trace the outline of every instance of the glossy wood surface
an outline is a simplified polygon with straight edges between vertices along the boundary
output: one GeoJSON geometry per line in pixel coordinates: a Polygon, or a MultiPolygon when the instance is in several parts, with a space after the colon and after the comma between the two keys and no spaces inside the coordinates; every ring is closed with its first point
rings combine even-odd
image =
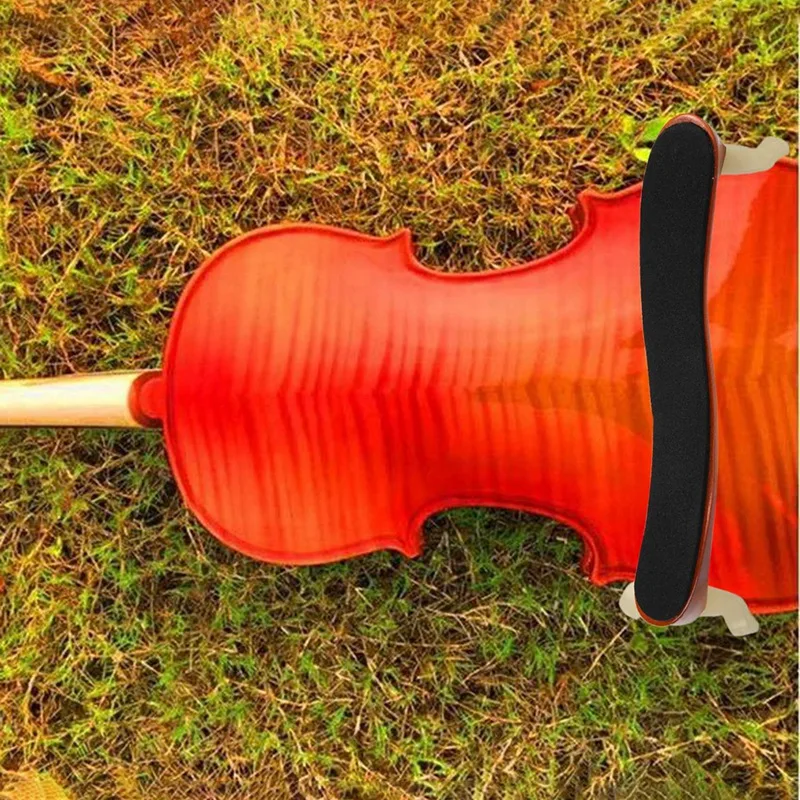
{"type": "MultiPolygon", "coordinates": [[[[200,521],[224,542],[255,557],[282,563],[319,563],[384,548],[419,554],[423,520],[436,511],[459,505],[505,506],[544,514],[569,524],[585,541],[584,568],[594,582],[633,578],[644,525],[650,472],[651,426],[639,296],[638,250],[640,185],[615,194],[582,193],[574,216],[579,230],[566,248],[526,266],[481,274],[441,274],[416,262],[407,231],[384,240],[309,224],[266,228],[235,240],[212,256],[190,282],[177,308],[166,347],[162,399],[168,453],[182,494],[200,521]]],[[[756,612],[797,607],[797,164],[784,159],[768,172],[720,178],[709,268],[709,309],[719,405],[719,482],[710,584],[742,595],[756,612]]]]}

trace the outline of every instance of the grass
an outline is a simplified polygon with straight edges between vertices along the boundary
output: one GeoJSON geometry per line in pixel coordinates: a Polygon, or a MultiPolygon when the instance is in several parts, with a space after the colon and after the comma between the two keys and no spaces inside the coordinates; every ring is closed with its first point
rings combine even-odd
{"type": "MultiPolygon", "coordinates": [[[[502,511],[463,509],[429,521],[425,554],[413,562],[385,552],[325,567],[289,569],[255,563],[219,547],[182,509],[157,435],[115,432],[17,431],[0,434],[0,786],[18,771],[46,772],[79,798],[398,798],[796,798],[797,616],[763,617],[759,636],[734,641],[718,619],[664,633],[624,619],[617,608],[619,587],[593,588],[578,571],[579,543],[572,533],[549,522],[502,511]]],[[[769,133],[794,140],[796,126],[795,3],[472,0],[189,2],[0,0],[0,369],[6,378],[89,370],[156,367],[171,311],[186,280],[204,256],[239,232],[281,220],[315,220],[379,234],[410,226],[423,261],[444,270],[494,268],[540,256],[564,244],[571,234],[566,210],[589,183],[610,191],[638,179],[653,120],[689,109],[707,118],[730,141],[753,144],[769,133]]]]}

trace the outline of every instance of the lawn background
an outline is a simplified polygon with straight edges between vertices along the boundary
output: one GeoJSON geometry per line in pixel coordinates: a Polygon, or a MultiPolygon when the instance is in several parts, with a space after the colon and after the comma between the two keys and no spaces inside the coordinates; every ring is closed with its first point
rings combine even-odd
{"type": "MultiPolygon", "coordinates": [[[[289,569],[258,564],[222,548],[183,511],[157,435],[66,430],[0,433],[0,788],[18,769],[48,772],[77,798],[286,798],[787,798],[796,796],[796,615],[762,618],[759,635],[736,641],[718,619],[663,632],[623,619],[617,607],[620,586],[593,588],[578,571],[579,539],[563,527],[515,513],[466,509],[435,517],[426,527],[426,551],[417,561],[384,552],[325,567],[289,569]]],[[[188,277],[213,249],[248,228],[288,220],[310,220],[382,235],[408,225],[423,263],[449,271],[499,268],[550,253],[571,238],[567,210],[589,184],[610,191],[640,179],[652,121],[686,110],[703,115],[728,141],[755,145],[766,134],[786,137],[796,155],[796,3],[467,0],[192,2],[0,1],[0,369],[4,378],[157,366],[170,314],[188,277]]]]}

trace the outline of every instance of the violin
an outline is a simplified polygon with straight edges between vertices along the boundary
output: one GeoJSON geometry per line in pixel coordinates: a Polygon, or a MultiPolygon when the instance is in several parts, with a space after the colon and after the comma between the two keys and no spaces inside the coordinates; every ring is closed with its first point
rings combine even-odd
{"type": "MultiPolygon", "coordinates": [[[[239,237],[212,254],[189,280],[171,319],[161,370],[0,382],[0,425],[87,425],[160,428],[180,494],[195,517],[224,544],[255,558],[282,564],[319,564],[387,548],[414,557],[422,551],[422,525],[428,516],[455,506],[499,506],[547,516],[572,528],[583,540],[582,570],[596,585],[634,578],[645,526],[654,442],[640,294],[639,251],[641,183],[616,192],[582,191],[571,214],[574,236],[564,248],[529,263],[493,272],[444,274],[418,262],[408,230],[383,238],[311,223],[268,226],[239,237]]],[[[765,172],[718,176],[708,247],[706,299],[716,398],[717,486],[708,582],[737,595],[757,614],[787,611],[797,608],[797,162],[783,157],[765,172]]]]}

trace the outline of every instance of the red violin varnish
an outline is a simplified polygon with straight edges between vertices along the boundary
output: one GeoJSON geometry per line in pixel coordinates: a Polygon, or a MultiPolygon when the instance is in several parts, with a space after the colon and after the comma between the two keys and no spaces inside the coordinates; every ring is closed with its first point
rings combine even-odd
{"type": "MultiPolygon", "coordinates": [[[[638,253],[640,184],[610,195],[584,191],[574,212],[575,236],[562,250],[523,266],[478,274],[445,274],[428,270],[415,259],[408,231],[383,239],[316,225],[271,226],[240,237],[212,255],[188,283],[168,333],[163,370],[130,384],[136,422],[163,425],[169,459],[182,495],[197,518],[225,544],[257,558],[280,563],[322,563],[390,547],[413,557],[422,550],[421,527],[427,516],[452,506],[503,506],[545,515],[570,525],[584,541],[583,569],[596,584],[633,578],[645,521],[651,453],[651,425],[639,290],[638,253]]],[[[766,172],[720,178],[708,273],[709,314],[718,401],[719,479],[709,583],[742,596],[756,613],[795,609],[797,600],[797,164],[785,159],[766,172]]]]}

